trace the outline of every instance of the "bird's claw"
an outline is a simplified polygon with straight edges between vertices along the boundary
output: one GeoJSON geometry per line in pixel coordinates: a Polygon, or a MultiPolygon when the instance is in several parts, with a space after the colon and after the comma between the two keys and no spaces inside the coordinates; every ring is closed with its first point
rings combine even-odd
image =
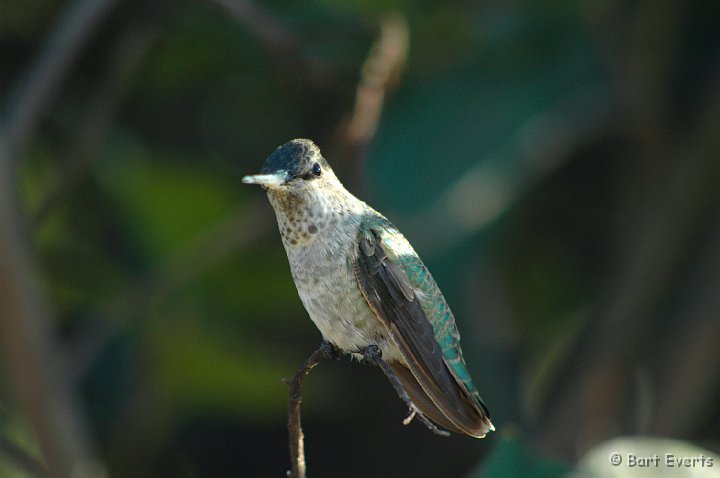
{"type": "Polygon", "coordinates": [[[382,360],[382,352],[380,348],[376,344],[371,344],[362,349],[360,352],[363,358],[362,357],[361,363],[368,365],[378,365],[378,362],[382,360]]]}
{"type": "Polygon", "coordinates": [[[417,413],[417,409],[411,408],[410,413],[402,422],[405,426],[409,425],[415,417],[417,413]]]}
{"type": "Polygon", "coordinates": [[[329,341],[325,340],[320,343],[320,349],[322,353],[322,357],[326,359],[335,360],[340,360],[343,355],[342,351],[336,346],[329,341]]]}

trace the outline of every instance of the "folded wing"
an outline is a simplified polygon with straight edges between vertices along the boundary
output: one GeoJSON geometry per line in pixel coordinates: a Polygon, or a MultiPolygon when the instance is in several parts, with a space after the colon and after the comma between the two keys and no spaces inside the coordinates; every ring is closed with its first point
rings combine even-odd
{"type": "Polygon", "coordinates": [[[389,334],[400,350],[406,364],[389,363],[416,406],[427,417],[441,426],[476,437],[482,437],[493,428],[486,409],[477,395],[470,392],[464,384],[449,367],[442,349],[436,338],[432,323],[428,320],[417,291],[405,272],[402,262],[386,249],[379,228],[365,227],[360,230],[359,249],[353,263],[353,267],[360,289],[368,304],[385,326],[389,334]]]}

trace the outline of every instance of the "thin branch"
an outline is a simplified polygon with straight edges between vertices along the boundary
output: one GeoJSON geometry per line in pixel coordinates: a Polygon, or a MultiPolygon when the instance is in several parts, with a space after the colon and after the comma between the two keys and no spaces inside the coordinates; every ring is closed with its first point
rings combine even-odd
{"type": "Polygon", "coordinates": [[[300,406],[302,399],[300,393],[302,382],[312,369],[323,359],[336,359],[340,357],[339,352],[331,343],[324,341],[317,350],[313,352],[300,369],[298,369],[291,380],[283,380],[289,386],[288,413],[288,421],[289,443],[291,462],[292,469],[286,474],[290,478],[306,478],[306,466],[304,450],[304,437],[301,425],[301,415],[300,406]]]}
{"type": "Polygon", "coordinates": [[[13,162],[22,155],[28,142],[32,136],[43,113],[59,90],[61,84],[95,29],[111,11],[117,0],[77,0],[65,12],[45,41],[42,51],[26,73],[20,77],[14,94],[9,100],[8,113],[1,128],[5,133],[6,148],[8,153],[2,160],[13,162]]]}
{"type": "MultiPolygon", "coordinates": [[[[302,382],[312,369],[323,359],[340,359],[344,353],[328,341],[323,341],[318,349],[314,351],[301,367],[296,372],[291,380],[282,380],[289,386],[288,413],[288,425],[290,454],[292,468],[288,473],[288,478],[306,478],[306,466],[304,450],[304,435],[302,430],[300,405],[302,400],[300,393],[302,382]]],[[[418,417],[433,433],[443,436],[449,436],[448,432],[438,428],[423,415],[410,398],[392,369],[382,357],[381,351],[377,345],[368,345],[362,352],[365,362],[379,367],[387,377],[400,397],[409,408],[411,414],[402,422],[406,425],[411,422],[413,418],[418,417]]]]}

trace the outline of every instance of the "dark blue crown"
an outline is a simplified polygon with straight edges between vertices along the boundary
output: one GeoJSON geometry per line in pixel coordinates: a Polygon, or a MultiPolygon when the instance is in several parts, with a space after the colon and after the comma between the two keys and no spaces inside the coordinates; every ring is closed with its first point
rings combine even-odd
{"type": "Polygon", "coordinates": [[[319,149],[311,140],[305,139],[294,139],[277,148],[267,159],[261,171],[262,174],[268,174],[283,171],[287,172],[289,176],[296,176],[301,172],[310,168],[316,162],[320,163],[323,167],[327,168],[328,164],[322,156],[319,149]]]}

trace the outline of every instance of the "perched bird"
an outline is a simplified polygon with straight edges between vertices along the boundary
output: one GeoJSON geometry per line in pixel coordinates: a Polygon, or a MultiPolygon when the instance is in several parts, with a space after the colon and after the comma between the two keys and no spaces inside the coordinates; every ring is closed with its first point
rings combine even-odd
{"type": "Polygon", "coordinates": [[[401,396],[408,398],[412,417],[418,415],[432,429],[432,422],[449,430],[481,438],[494,429],[488,411],[469,375],[460,346],[460,338],[452,312],[430,273],[406,239],[390,221],[345,189],[316,145],[308,139],[295,139],[277,148],[266,161],[260,174],[243,177],[244,183],[261,185],[265,189],[275,213],[295,284],[304,307],[324,338],[343,353],[366,356],[370,350],[377,352],[372,358],[380,362],[401,396]]]}

